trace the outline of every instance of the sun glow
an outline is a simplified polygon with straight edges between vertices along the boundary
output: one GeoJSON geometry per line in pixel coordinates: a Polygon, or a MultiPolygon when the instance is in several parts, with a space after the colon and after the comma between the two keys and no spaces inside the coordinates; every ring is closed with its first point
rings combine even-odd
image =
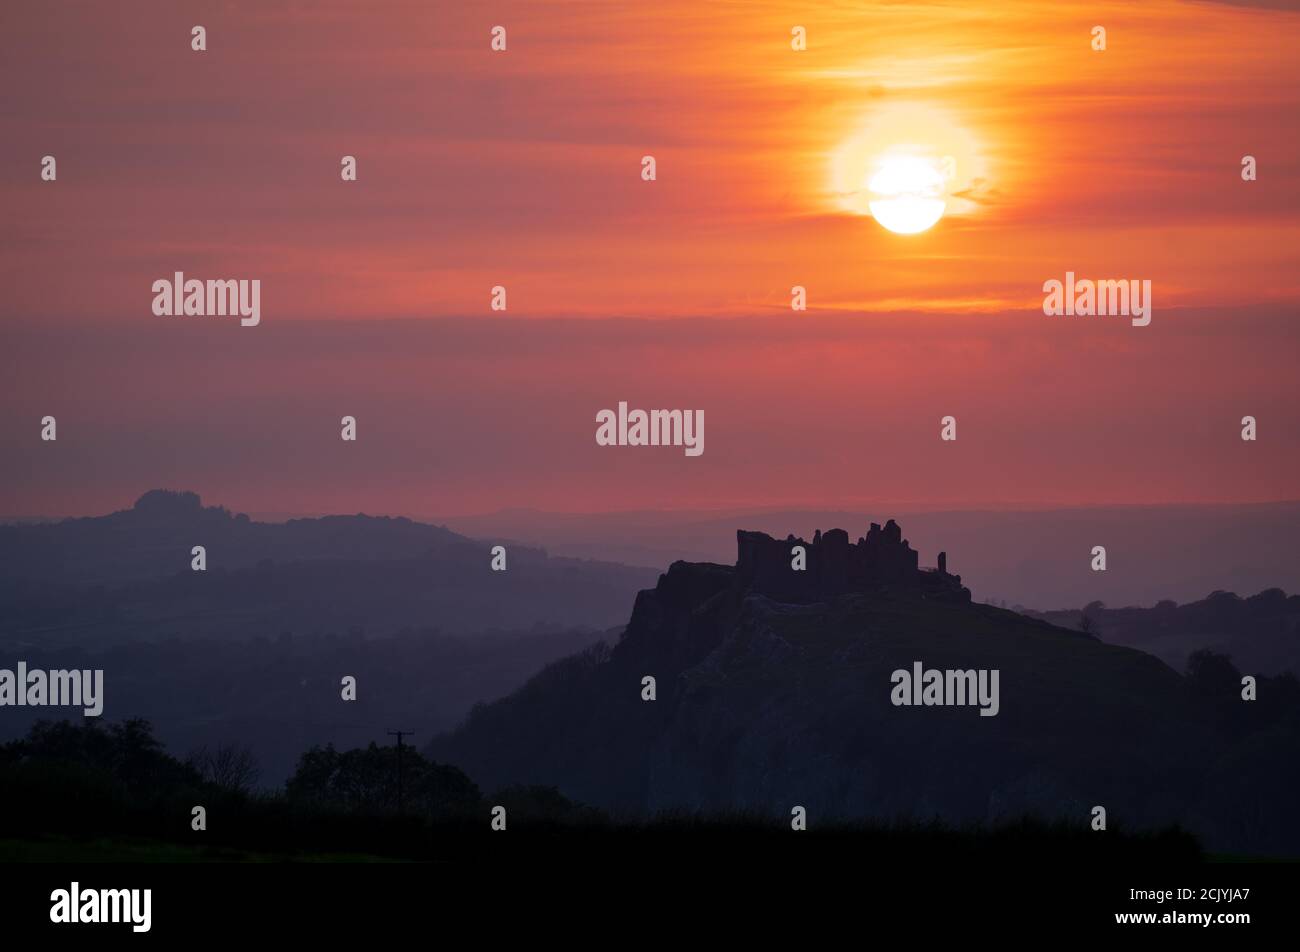
{"type": "Polygon", "coordinates": [[[924,103],[899,103],[878,109],[868,116],[855,135],[843,142],[831,157],[831,191],[839,209],[859,215],[870,215],[884,228],[896,234],[916,234],[932,228],[945,215],[971,215],[980,208],[974,198],[987,184],[985,165],[974,139],[946,110],[924,103]]]}

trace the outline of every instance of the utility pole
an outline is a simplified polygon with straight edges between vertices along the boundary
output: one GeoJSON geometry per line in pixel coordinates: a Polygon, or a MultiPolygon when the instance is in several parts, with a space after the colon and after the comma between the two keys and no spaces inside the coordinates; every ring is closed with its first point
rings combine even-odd
{"type": "Polygon", "coordinates": [[[388,735],[397,737],[397,803],[398,813],[401,814],[403,809],[402,764],[402,741],[403,737],[413,735],[415,731],[389,730],[388,735]]]}

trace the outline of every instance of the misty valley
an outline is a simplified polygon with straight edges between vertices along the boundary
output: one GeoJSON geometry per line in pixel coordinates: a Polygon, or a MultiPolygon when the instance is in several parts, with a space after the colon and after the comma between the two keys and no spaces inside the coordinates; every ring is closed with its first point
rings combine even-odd
{"type": "Polygon", "coordinates": [[[424,815],[430,822],[477,825],[488,804],[507,804],[515,831],[540,822],[591,827],[689,810],[751,824],[789,826],[792,808],[810,830],[930,816],[954,826],[1037,821],[1087,833],[1099,815],[1124,836],[1178,824],[1209,848],[1270,854],[1300,849],[1300,826],[1285,818],[1300,735],[1300,689],[1290,668],[1300,629],[1300,599],[1275,589],[1245,598],[1221,592],[1187,605],[1019,613],[973,600],[951,557],[927,568],[892,519],[855,540],[838,528],[804,540],[739,530],[734,564],[676,561],[663,572],[550,554],[506,539],[477,540],[412,520],[349,516],[262,523],[203,504],[192,494],[155,491],[111,516],[0,528],[0,648],[27,671],[103,671],[98,717],[37,704],[5,707],[0,773],[22,786],[37,779],[27,767],[74,748],[112,772],[121,743],[149,752],[180,788],[206,783],[222,797],[253,797],[239,810],[318,809],[424,815]],[[1223,633],[1263,665],[1243,672],[1219,647],[1223,633]],[[1265,812],[1250,820],[1230,808],[1246,786],[1265,812]],[[199,539],[209,554],[204,571],[192,571],[188,552],[199,539]],[[1136,649],[1154,639],[1169,663],[1136,649]],[[1242,678],[1249,674],[1255,699],[1242,703],[1242,678]],[[410,739],[400,754],[390,736],[399,729],[410,739]],[[50,727],[73,714],[83,726],[50,727]]]}

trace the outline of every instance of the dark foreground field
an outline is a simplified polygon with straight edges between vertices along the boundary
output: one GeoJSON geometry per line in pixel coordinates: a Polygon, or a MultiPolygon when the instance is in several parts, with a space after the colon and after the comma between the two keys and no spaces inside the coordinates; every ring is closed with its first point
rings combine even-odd
{"type": "Polygon", "coordinates": [[[12,836],[0,839],[0,862],[221,863],[308,862],[431,862],[472,866],[503,861],[560,865],[583,863],[654,865],[668,860],[722,865],[817,858],[838,865],[864,861],[891,866],[931,863],[1097,866],[1220,862],[1228,857],[1203,854],[1192,835],[1174,828],[1154,833],[1094,832],[1027,820],[992,828],[949,829],[938,825],[904,822],[889,824],[836,823],[797,832],[760,817],[681,815],[621,821],[599,816],[578,822],[539,820],[520,822],[504,831],[491,831],[487,821],[427,821],[389,817],[299,815],[273,810],[257,816],[247,812],[237,828],[171,837],[136,833],[12,836]]]}

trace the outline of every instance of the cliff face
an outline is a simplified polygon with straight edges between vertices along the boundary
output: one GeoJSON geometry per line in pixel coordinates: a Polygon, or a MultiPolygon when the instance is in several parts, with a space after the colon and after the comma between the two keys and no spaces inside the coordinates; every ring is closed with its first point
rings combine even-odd
{"type": "Polygon", "coordinates": [[[956,575],[918,569],[917,556],[892,522],[852,544],[840,529],[820,534],[810,543],[742,531],[736,567],[676,562],[653,589],[640,593],[624,636],[613,649],[557,663],[510,697],[478,709],[458,731],[433,742],[431,756],[461,766],[485,789],[518,782],[554,785],[572,797],[607,808],[650,811],[679,807],[719,811],[749,809],[787,816],[795,804],[821,815],[893,817],[901,814],[981,821],[1028,812],[1079,819],[1095,804],[1105,804],[1134,825],[1182,816],[1189,794],[1179,780],[1215,742],[1176,674],[1157,659],[990,606],[972,604],[956,575]],[[891,701],[891,673],[917,663],[940,669],[998,669],[1001,687],[1000,712],[985,718],[972,706],[895,706],[891,701]],[[794,545],[806,546],[807,570],[791,569],[794,545]],[[642,700],[645,677],[655,678],[657,699],[642,700]]]}

